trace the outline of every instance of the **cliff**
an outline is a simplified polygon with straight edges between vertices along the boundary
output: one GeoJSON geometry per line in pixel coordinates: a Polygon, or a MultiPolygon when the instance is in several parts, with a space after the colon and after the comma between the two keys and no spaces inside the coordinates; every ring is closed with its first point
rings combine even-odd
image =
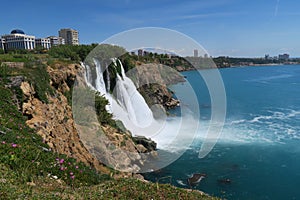
{"type": "Polygon", "coordinates": [[[139,91],[145,99],[147,103],[150,107],[154,105],[160,105],[164,107],[164,109],[170,109],[179,106],[180,102],[173,97],[173,92],[168,89],[168,85],[180,83],[185,81],[183,76],[179,74],[176,70],[164,65],[156,63],[146,63],[136,62],[136,68],[128,72],[128,76],[133,80],[135,80],[136,85],[139,85],[138,89],[139,91]]]}
{"type": "MultiPolygon", "coordinates": [[[[85,141],[97,141],[96,135],[92,134],[93,130],[92,129],[89,138],[81,138],[76,128],[72,114],[72,108],[65,95],[71,93],[71,88],[74,83],[76,75],[80,73],[81,67],[75,64],[63,65],[58,64],[51,67],[48,65],[47,70],[50,76],[50,84],[55,90],[55,95],[47,95],[48,103],[44,103],[36,96],[36,92],[34,87],[26,81],[22,82],[20,86],[24,95],[24,102],[22,108],[22,113],[28,117],[26,124],[37,131],[37,132],[50,147],[54,151],[77,159],[94,167],[102,172],[110,173],[110,170],[100,163],[97,154],[92,154],[95,144],[91,145],[82,143],[82,139],[85,141]]],[[[148,147],[143,145],[142,142],[135,142],[129,133],[123,133],[116,129],[106,124],[102,124],[101,129],[109,139],[117,148],[121,148],[126,151],[139,153],[140,152],[148,152],[148,147]]],[[[135,159],[129,158],[128,154],[122,154],[114,155],[115,159],[112,155],[101,155],[101,159],[110,159],[127,160],[127,164],[124,168],[131,166],[133,162],[142,162],[139,157],[135,159]]],[[[125,177],[131,174],[123,174],[125,177]]]]}

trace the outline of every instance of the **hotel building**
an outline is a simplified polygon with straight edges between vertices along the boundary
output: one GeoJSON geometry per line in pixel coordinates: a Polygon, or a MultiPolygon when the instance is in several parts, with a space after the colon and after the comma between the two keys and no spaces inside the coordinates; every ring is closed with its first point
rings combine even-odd
{"type": "Polygon", "coordinates": [[[2,36],[1,41],[1,45],[5,50],[18,49],[22,49],[31,50],[35,48],[35,36],[27,35],[21,30],[16,29],[16,30],[11,31],[11,34],[7,34],[2,36]]]}
{"type": "Polygon", "coordinates": [[[60,29],[59,32],[59,37],[61,37],[65,40],[65,44],[70,45],[79,45],[79,41],[78,32],[77,30],[69,29],[60,29]]]}
{"type": "Polygon", "coordinates": [[[64,45],[65,44],[65,40],[61,37],[53,36],[46,37],[51,40],[50,41],[51,47],[60,45],[64,45]]]}
{"type": "Polygon", "coordinates": [[[44,48],[45,49],[50,49],[51,47],[50,39],[48,38],[37,38],[39,39],[35,39],[35,43],[37,48],[39,46],[44,48]]]}

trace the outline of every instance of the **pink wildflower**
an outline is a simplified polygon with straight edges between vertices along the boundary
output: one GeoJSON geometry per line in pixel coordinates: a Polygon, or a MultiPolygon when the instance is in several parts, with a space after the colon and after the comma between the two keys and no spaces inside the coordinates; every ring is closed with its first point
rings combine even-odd
{"type": "Polygon", "coordinates": [[[18,145],[13,143],[12,146],[14,148],[18,147],[16,146],[18,145]]]}
{"type": "Polygon", "coordinates": [[[65,163],[64,162],[64,159],[60,159],[59,162],[61,164],[65,163]]]}
{"type": "Polygon", "coordinates": [[[72,174],[71,179],[74,179],[75,177],[75,175],[73,175],[72,174]]]}

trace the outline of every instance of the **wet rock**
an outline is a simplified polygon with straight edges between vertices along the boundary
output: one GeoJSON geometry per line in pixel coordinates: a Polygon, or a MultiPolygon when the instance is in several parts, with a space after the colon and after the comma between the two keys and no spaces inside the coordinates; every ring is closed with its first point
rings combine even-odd
{"type": "Polygon", "coordinates": [[[176,99],[172,98],[167,102],[166,101],[165,105],[167,108],[168,109],[169,109],[180,106],[180,101],[176,99]]]}
{"type": "Polygon", "coordinates": [[[206,174],[198,173],[196,173],[191,176],[193,177],[188,178],[188,181],[187,179],[189,186],[194,186],[198,184],[198,182],[199,184],[201,180],[206,177],[206,174]]]}
{"type": "Polygon", "coordinates": [[[144,146],[147,150],[146,152],[148,152],[155,151],[157,146],[157,144],[153,141],[150,139],[145,138],[147,137],[141,136],[136,136],[138,137],[133,137],[133,141],[137,144],[140,144],[144,146]]]}

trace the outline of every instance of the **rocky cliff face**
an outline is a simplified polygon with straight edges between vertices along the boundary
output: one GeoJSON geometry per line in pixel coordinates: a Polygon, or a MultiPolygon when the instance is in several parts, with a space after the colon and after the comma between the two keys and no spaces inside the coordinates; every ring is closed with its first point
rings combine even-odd
{"type": "Polygon", "coordinates": [[[72,118],[72,111],[67,99],[62,93],[71,90],[67,83],[68,80],[75,80],[77,65],[70,65],[66,67],[61,66],[55,69],[48,67],[48,71],[52,79],[50,84],[57,89],[55,96],[48,96],[49,103],[47,104],[43,103],[42,101],[35,97],[35,88],[27,82],[22,82],[21,87],[25,98],[22,110],[24,115],[28,116],[27,126],[36,129],[37,133],[42,136],[44,142],[48,144],[52,150],[62,153],[93,166],[99,170],[109,172],[91,155],[82,144],[75,128],[73,119],[72,118]]]}
{"type": "MultiPolygon", "coordinates": [[[[91,153],[92,149],[88,145],[83,143],[77,130],[73,119],[71,106],[68,103],[68,101],[64,94],[65,93],[70,91],[75,79],[77,73],[81,70],[79,65],[72,64],[67,66],[57,65],[54,67],[48,67],[47,70],[51,78],[50,84],[56,89],[54,96],[48,96],[49,104],[44,103],[36,97],[34,87],[27,82],[21,82],[21,88],[25,98],[22,109],[24,115],[28,116],[28,120],[27,123],[29,127],[36,129],[37,133],[42,136],[45,142],[49,145],[51,149],[57,152],[62,153],[75,158],[88,164],[103,172],[109,173],[109,170],[100,163],[96,155],[91,153]]],[[[118,130],[108,126],[102,126],[101,128],[116,147],[119,147],[132,152],[146,152],[147,148],[141,144],[135,143],[129,134],[120,133],[118,130]]],[[[129,166],[132,159],[129,159],[127,154],[119,155],[119,159],[127,160],[129,166]]],[[[93,140],[92,136],[89,140],[93,140]]],[[[109,154],[106,159],[109,159],[109,154]]],[[[87,139],[83,141],[89,141],[87,139]]]]}
{"type": "Polygon", "coordinates": [[[173,93],[168,89],[168,85],[174,84],[185,81],[183,76],[182,76],[175,70],[167,66],[161,64],[157,64],[153,63],[149,64],[138,63],[135,69],[128,72],[128,76],[135,81],[136,84],[138,85],[139,91],[143,96],[150,107],[155,104],[161,105],[166,109],[170,109],[179,105],[180,102],[173,97],[173,93]]]}

